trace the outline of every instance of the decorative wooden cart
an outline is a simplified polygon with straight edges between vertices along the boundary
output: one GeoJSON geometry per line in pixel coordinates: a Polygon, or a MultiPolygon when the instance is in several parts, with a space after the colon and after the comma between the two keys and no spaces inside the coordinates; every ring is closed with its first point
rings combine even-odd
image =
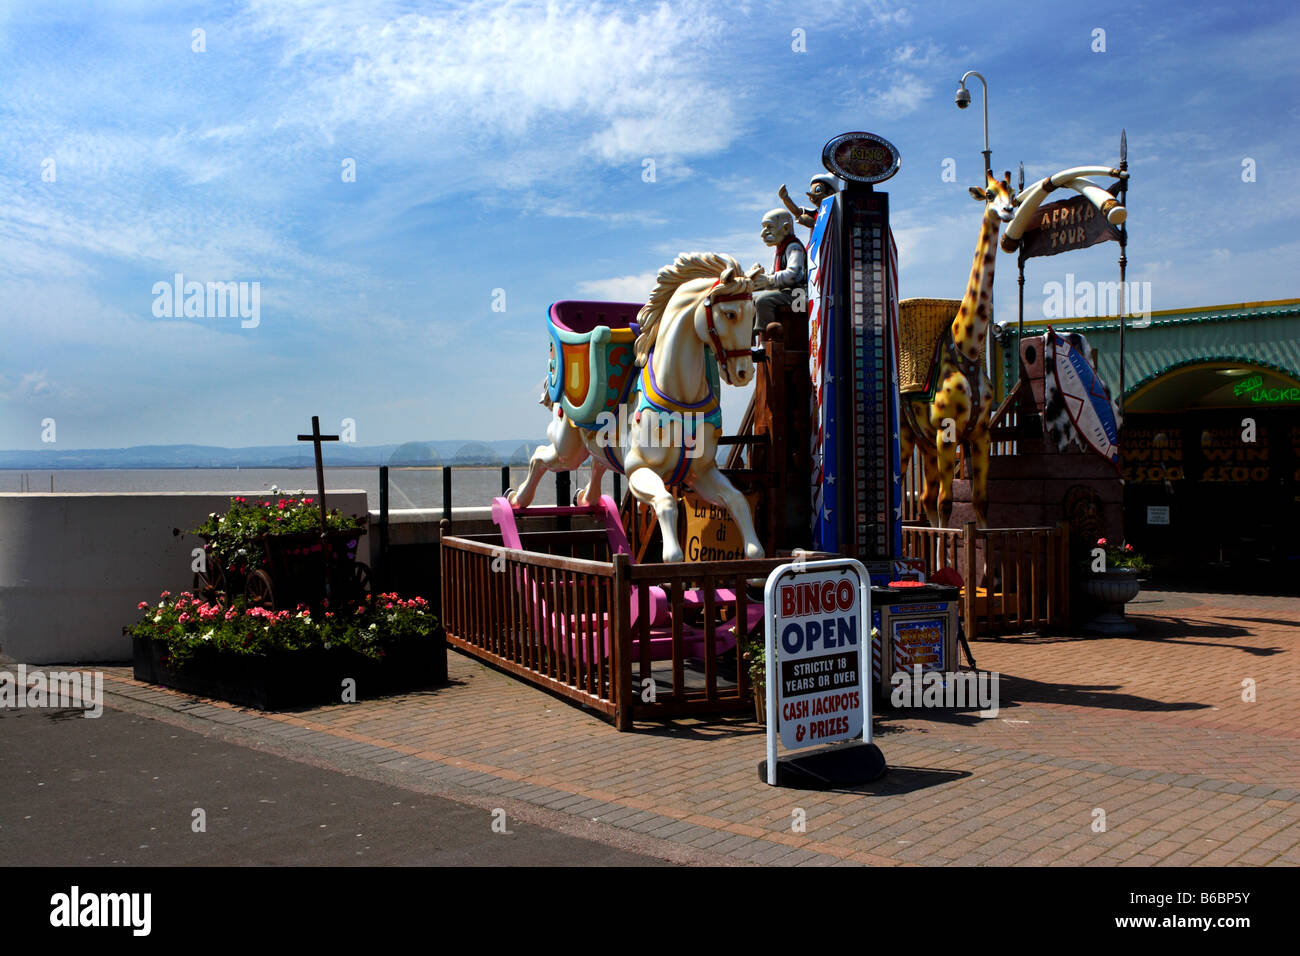
{"type": "Polygon", "coordinates": [[[355,558],[359,540],[367,529],[362,528],[326,531],[308,531],[259,536],[255,539],[265,558],[257,567],[228,566],[218,554],[208,551],[205,570],[195,573],[195,592],[207,599],[214,599],[220,594],[232,596],[242,593],[248,606],[260,606],[269,610],[290,609],[299,605],[320,606],[327,597],[337,606],[362,599],[371,592],[370,568],[355,558]]]}

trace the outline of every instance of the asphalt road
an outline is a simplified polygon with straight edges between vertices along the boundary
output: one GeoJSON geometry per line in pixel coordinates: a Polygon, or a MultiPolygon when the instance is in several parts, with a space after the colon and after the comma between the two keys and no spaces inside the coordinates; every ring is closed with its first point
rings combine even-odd
{"type": "Polygon", "coordinates": [[[661,866],[665,861],[505,817],[506,834],[494,832],[492,811],[255,750],[133,713],[106,709],[98,719],[83,719],[81,711],[0,709],[0,866],[220,865],[661,866]],[[207,832],[195,832],[196,810],[203,810],[207,832]]]}

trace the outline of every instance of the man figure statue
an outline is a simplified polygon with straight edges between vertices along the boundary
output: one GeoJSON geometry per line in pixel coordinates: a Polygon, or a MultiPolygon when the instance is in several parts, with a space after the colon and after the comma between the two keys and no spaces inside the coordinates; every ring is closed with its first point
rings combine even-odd
{"type": "Polygon", "coordinates": [[[792,201],[784,183],[779,190],[779,196],[782,202],[799,224],[811,229],[815,223],[816,214],[823,200],[837,191],[836,178],[829,174],[820,174],[811,177],[809,190],[806,194],[813,204],[811,208],[801,208],[792,201]]]}
{"type": "Polygon", "coordinates": [[[763,276],[765,289],[754,294],[756,328],[760,332],[776,320],[775,313],[778,305],[803,311],[806,307],[807,258],[805,246],[794,234],[794,218],[788,211],[778,209],[767,212],[762,221],[761,238],[766,245],[775,247],[777,253],[771,275],[763,276]]]}

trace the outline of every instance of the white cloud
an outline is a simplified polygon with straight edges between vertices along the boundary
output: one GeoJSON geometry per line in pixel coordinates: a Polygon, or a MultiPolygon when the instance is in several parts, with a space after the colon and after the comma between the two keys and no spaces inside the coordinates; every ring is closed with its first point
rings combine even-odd
{"type": "Polygon", "coordinates": [[[645,302],[655,285],[656,272],[649,272],[640,274],[583,281],[578,283],[578,288],[581,293],[594,296],[598,301],[623,302],[645,302]]]}
{"type": "Polygon", "coordinates": [[[896,119],[914,112],[933,95],[932,86],[912,73],[902,73],[892,78],[884,88],[874,88],[868,92],[866,99],[867,108],[874,114],[891,119],[896,119]]]}
{"type": "Polygon", "coordinates": [[[574,153],[612,163],[653,156],[667,161],[710,153],[728,145],[739,132],[728,98],[709,73],[711,47],[723,30],[706,5],[663,3],[633,12],[615,5],[556,2],[547,4],[479,3],[430,15],[403,12],[397,4],[301,5],[255,4],[253,30],[283,37],[287,49],[283,61],[307,79],[282,112],[282,125],[312,124],[331,137],[348,130],[409,123],[436,135],[413,138],[424,151],[486,147],[485,136],[515,152],[527,152],[531,140],[544,139],[551,159],[574,153]]]}

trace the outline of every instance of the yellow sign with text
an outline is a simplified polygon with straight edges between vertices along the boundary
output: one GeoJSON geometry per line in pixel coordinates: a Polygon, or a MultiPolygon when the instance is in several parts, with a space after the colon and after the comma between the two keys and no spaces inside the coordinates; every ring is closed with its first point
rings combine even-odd
{"type": "MultiPolygon", "coordinates": [[[[685,560],[690,562],[744,559],[744,541],[739,529],[732,517],[725,507],[710,504],[692,493],[688,492],[681,498],[686,517],[685,560]]],[[[757,504],[758,495],[746,495],[752,515],[757,504]]]]}

